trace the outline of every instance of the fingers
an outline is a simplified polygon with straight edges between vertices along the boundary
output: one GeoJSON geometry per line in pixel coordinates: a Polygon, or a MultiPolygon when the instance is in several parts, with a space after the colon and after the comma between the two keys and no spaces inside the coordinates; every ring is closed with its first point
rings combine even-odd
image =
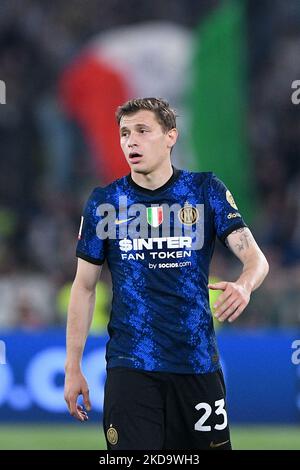
{"type": "Polygon", "coordinates": [[[77,404],[76,399],[77,401],[77,396],[73,396],[69,397],[65,397],[65,400],[68,406],[69,411],[72,416],[76,419],[82,422],[88,420],[88,416],[83,407],[82,406],[77,404]]]}
{"type": "Polygon", "coordinates": [[[214,290],[225,290],[227,286],[228,283],[224,281],[221,282],[220,282],[213,284],[208,284],[208,288],[214,290]]]}
{"type": "Polygon", "coordinates": [[[84,377],[81,372],[76,371],[76,373],[72,373],[66,374],[65,381],[65,400],[68,406],[69,411],[71,415],[75,418],[80,421],[84,421],[88,420],[88,416],[86,410],[89,411],[91,410],[91,406],[89,396],[89,392],[87,383],[84,377]],[[80,395],[84,396],[83,397],[84,406],[77,404],[77,400],[80,395]]]}
{"type": "Polygon", "coordinates": [[[214,305],[213,305],[216,310],[215,314],[218,314],[216,315],[218,318],[219,314],[222,314],[225,309],[230,305],[231,305],[234,300],[233,298],[230,302],[230,299],[233,293],[231,289],[228,286],[227,288],[223,293],[218,296],[217,300],[214,305]]]}
{"type": "Polygon", "coordinates": [[[83,421],[83,417],[81,413],[81,408],[76,402],[77,398],[74,394],[74,396],[70,397],[69,404],[69,410],[71,415],[75,418],[81,421],[83,421]]]}
{"type": "Polygon", "coordinates": [[[82,406],[75,403],[75,407],[72,401],[72,403],[70,409],[70,414],[76,419],[82,422],[88,420],[88,418],[87,414],[84,410],[82,406]]]}
{"type": "Polygon", "coordinates": [[[243,299],[239,297],[235,300],[229,306],[228,303],[224,309],[224,304],[222,307],[222,313],[218,312],[215,313],[215,317],[221,322],[225,321],[227,318],[229,322],[232,322],[237,319],[244,310],[246,307],[248,302],[243,299]]]}
{"type": "Polygon", "coordinates": [[[229,298],[233,300],[230,302],[224,302],[222,305],[215,314],[215,317],[221,322],[222,322],[232,315],[240,305],[240,299],[235,299],[231,297],[229,298]]]}
{"type": "Polygon", "coordinates": [[[77,405],[77,409],[79,416],[80,414],[81,420],[82,421],[87,421],[89,419],[87,414],[83,407],[79,405],[77,405]]]}
{"type": "Polygon", "coordinates": [[[246,306],[242,305],[234,312],[233,316],[232,314],[228,320],[230,322],[232,322],[238,318],[241,313],[242,313],[245,308],[245,307],[246,306]]]}
{"type": "Polygon", "coordinates": [[[250,296],[246,295],[246,293],[242,290],[240,286],[230,282],[221,282],[213,285],[220,288],[226,286],[225,290],[219,296],[217,300],[214,305],[215,310],[214,315],[221,323],[227,319],[231,322],[235,320],[242,312],[248,304],[250,296]]]}
{"type": "Polygon", "coordinates": [[[226,284],[226,288],[224,292],[219,296],[217,301],[214,306],[216,309],[214,316],[221,322],[227,319],[231,322],[235,320],[243,311],[246,307],[250,299],[250,295],[249,291],[237,283],[226,282],[222,282],[218,284],[226,284]]]}
{"type": "Polygon", "coordinates": [[[218,300],[214,305],[215,310],[214,315],[215,313],[216,318],[218,318],[237,300],[236,296],[234,296],[232,292],[224,292],[223,294],[219,296],[218,300]]]}
{"type": "Polygon", "coordinates": [[[89,390],[84,390],[82,394],[83,395],[84,405],[87,411],[90,411],[91,409],[91,405],[89,395],[89,390]]]}

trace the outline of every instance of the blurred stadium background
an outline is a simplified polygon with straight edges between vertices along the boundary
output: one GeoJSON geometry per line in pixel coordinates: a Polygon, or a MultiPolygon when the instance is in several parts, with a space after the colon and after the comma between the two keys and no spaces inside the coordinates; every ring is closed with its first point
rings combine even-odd
{"type": "MultiPolygon", "coordinates": [[[[105,449],[101,423],[103,384],[105,377],[104,350],[111,292],[109,274],[106,268],[98,288],[95,316],[84,359],[84,369],[88,378],[94,408],[88,424],[77,423],[68,415],[63,398],[64,332],[69,292],[76,268],[75,249],[82,207],[92,188],[106,183],[129,172],[118,146],[118,134],[114,116],[115,106],[134,96],[159,96],[167,98],[178,111],[180,141],[173,157],[175,165],[197,171],[213,170],[230,188],[239,207],[270,263],[270,273],[263,286],[253,294],[250,305],[234,325],[217,325],[219,345],[227,381],[233,444],[236,449],[300,449],[300,367],[291,343],[300,338],[299,320],[300,290],[300,106],[292,103],[292,82],[300,78],[300,0],[150,0],[50,0],[0,0],[0,79],[6,83],[6,104],[0,105],[0,293],[0,449],[105,449]]],[[[218,242],[211,268],[211,279],[235,280],[242,266],[218,242]]]]}

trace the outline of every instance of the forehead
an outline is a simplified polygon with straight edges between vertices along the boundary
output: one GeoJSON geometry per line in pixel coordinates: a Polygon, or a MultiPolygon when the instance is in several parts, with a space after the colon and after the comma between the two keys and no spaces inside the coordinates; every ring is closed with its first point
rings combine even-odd
{"type": "Polygon", "coordinates": [[[133,127],[136,125],[141,124],[145,124],[152,127],[156,125],[159,126],[159,124],[153,111],[147,110],[140,110],[136,112],[128,115],[123,116],[120,121],[120,128],[123,127],[133,127]]]}

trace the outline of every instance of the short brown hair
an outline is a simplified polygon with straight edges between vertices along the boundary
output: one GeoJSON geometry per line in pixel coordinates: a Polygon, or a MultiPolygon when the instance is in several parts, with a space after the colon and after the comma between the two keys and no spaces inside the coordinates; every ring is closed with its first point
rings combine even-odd
{"type": "Polygon", "coordinates": [[[126,102],[122,105],[117,108],[116,115],[116,119],[119,126],[121,119],[124,115],[128,115],[136,112],[140,110],[147,110],[152,111],[155,115],[157,120],[161,126],[164,132],[166,132],[176,127],[176,112],[172,109],[167,101],[163,99],[159,98],[150,97],[148,98],[140,98],[132,99],[126,102]]]}

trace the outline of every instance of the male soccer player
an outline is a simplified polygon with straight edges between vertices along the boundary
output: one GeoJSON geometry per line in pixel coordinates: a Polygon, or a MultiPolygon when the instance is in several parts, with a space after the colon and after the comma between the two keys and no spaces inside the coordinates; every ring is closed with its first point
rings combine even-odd
{"type": "Polygon", "coordinates": [[[209,302],[208,288],[223,290],[217,301],[216,316],[219,320],[232,322],[242,313],[249,301],[251,292],[260,286],[268,271],[268,263],[238,211],[232,195],[222,182],[211,172],[192,172],[174,168],[171,163],[171,151],[177,139],[176,115],[165,100],[153,98],[131,100],[118,108],[116,116],[120,131],[120,143],[131,171],[129,175],[115,181],[104,188],[96,187],[85,206],[77,248],[78,266],[72,289],[68,313],[65,396],[71,415],[82,421],[87,419],[87,412],[77,404],[77,398],[82,393],[86,410],[91,408],[87,383],[81,371],[80,364],[94,309],[95,290],[103,262],[107,259],[113,282],[113,300],[108,330],[110,338],[107,345],[107,374],[104,403],[104,429],[109,450],[160,449],[231,449],[226,406],[224,381],[220,365],[209,302]],[[224,281],[208,286],[209,265],[213,252],[216,236],[242,261],[243,271],[235,282],[224,281]]]}

